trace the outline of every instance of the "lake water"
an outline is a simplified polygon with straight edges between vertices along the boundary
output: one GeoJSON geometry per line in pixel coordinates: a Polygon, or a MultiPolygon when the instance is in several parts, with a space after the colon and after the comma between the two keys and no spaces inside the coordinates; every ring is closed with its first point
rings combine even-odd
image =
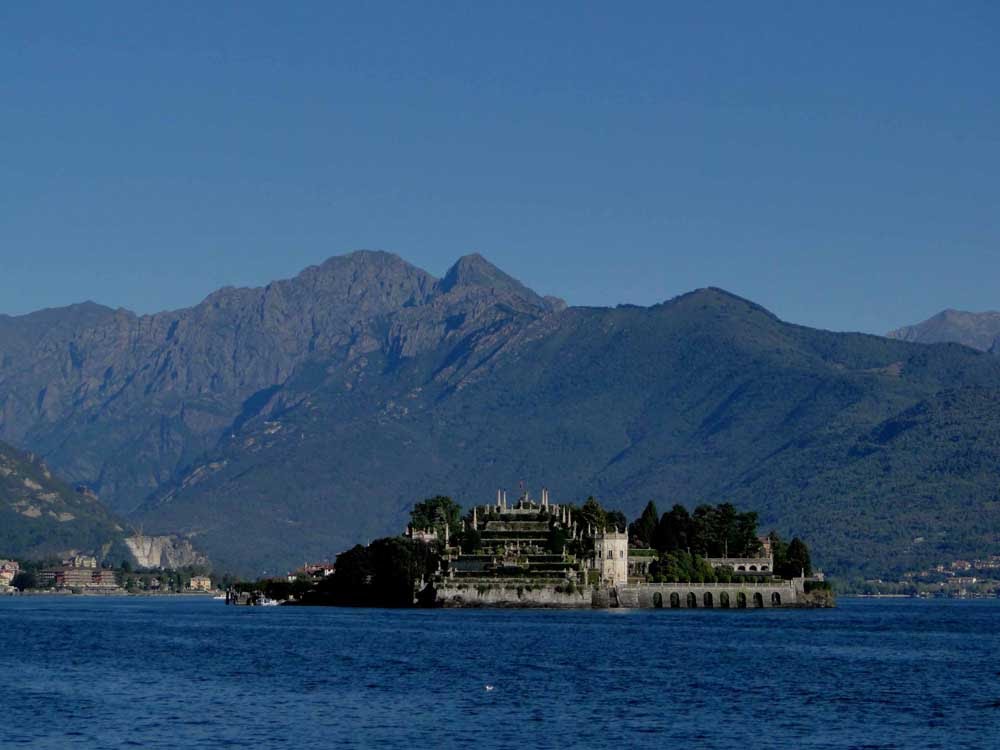
{"type": "Polygon", "coordinates": [[[842,600],[837,610],[647,611],[359,610],[316,608],[239,608],[204,599],[158,598],[0,597],[0,748],[210,748],[230,746],[265,748],[383,747],[568,748],[640,747],[737,748],[1000,748],[1000,601],[842,600]]]}

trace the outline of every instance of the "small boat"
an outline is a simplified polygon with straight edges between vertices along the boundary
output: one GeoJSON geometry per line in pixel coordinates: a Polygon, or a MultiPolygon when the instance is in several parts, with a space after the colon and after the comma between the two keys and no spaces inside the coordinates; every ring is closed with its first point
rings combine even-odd
{"type": "Polygon", "coordinates": [[[261,597],[258,604],[260,606],[278,606],[281,602],[265,597],[261,597]]]}

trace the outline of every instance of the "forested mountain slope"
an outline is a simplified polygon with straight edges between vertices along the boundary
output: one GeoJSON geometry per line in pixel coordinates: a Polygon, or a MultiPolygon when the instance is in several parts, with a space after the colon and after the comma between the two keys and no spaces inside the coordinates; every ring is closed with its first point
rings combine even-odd
{"type": "Polygon", "coordinates": [[[30,558],[68,555],[76,552],[99,555],[119,538],[122,530],[114,517],[89,493],[75,491],[60,480],[35,456],[18,451],[0,442],[0,555],[30,558]]]}

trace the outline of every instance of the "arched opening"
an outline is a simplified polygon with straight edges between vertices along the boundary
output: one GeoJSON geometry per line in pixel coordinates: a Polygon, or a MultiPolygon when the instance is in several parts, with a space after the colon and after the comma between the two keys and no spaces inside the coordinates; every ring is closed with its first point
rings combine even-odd
{"type": "Polygon", "coordinates": [[[755,592],[753,596],[754,606],[756,608],[762,608],[764,605],[763,599],[763,595],[759,592],[755,592]]]}
{"type": "Polygon", "coordinates": [[[669,598],[671,608],[680,608],[680,598],[678,593],[674,592],[670,594],[670,600],[669,598]]]}
{"type": "Polygon", "coordinates": [[[737,608],[747,608],[747,597],[745,592],[739,592],[737,595],[737,608]]]}
{"type": "Polygon", "coordinates": [[[750,571],[755,571],[757,570],[757,566],[755,565],[750,565],[749,568],[750,571]]]}
{"type": "Polygon", "coordinates": [[[781,598],[779,592],[773,592],[771,595],[771,602],[772,606],[781,606],[781,598]]]}
{"type": "Polygon", "coordinates": [[[741,565],[737,567],[738,572],[739,571],[745,571],[746,569],[747,568],[743,565],[741,565]]]}
{"type": "Polygon", "coordinates": [[[762,571],[767,571],[769,570],[769,566],[767,565],[762,565],[760,569],[762,571]]]}
{"type": "Polygon", "coordinates": [[[695,593],[691,592],[687,595],[687,608],[697,608],[697,597],[695,593]]]}
{"type": "Polygon", "coordinates": [[[704,607],[708,608],[712,608],[714,605],[712,592],[705,592],[703,599],[703,603],[704,607]]]}
{"type": "Polygon", "coordinates": [[[730,598],[728,592],[724,591],[720,593],[719,601],[720,599],[720,608],[730,608],[730,598]]]}
{"type": "Polygon", "coordinates": [[[653,595],[653,604],[654,608],[663,608],[663,598],[662,593],[656,591],[653,595]]]}

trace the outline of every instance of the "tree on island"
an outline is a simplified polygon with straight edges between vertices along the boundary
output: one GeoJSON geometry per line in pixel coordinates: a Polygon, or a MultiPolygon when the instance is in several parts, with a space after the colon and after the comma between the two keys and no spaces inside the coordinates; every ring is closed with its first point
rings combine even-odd
{"type": "Polygon", "coordinates": [[[448,496],[438,495],[415,504],[410,515],[410,524],[414,529],[423,530],[433,530],[437,531],[439,538],[443,538],[445,525],[447,523],[451,534],[459,532],[462,528],[461,517],[461,507],[448,496]]]}
{"type": "Polygon", "coordinates": [[[775,571],[784,578],[789,579],[798,577],[802,575],[808,577],[812,575],[811,557],[807,546],[800,538],[794,537],[786,546],[772,531],[772,553],[775,558],[775,571]],[[777,539],[778,545],[774,544],[777,539]]]}
{"type": "Polygon", "coordinates": [[[716,580],[715,571],[709,563],[699,556],[685,551],[678,550],[665,553],[650,565],[650,574],[654,581],[665,582],[692,582],[697,583],[712,582],[716,580]]]}
{"type": "Polygon", "coordinates": [[[574,517],[582,526],[586,530],[589,524],[596,533],[606,529],[610,531],[616,530],[623,531],[628,528],[628,519],[620,510],[605,510],[596,498],[590,495],[581,508],[575,511],[574,517]]]}
{"type": "Polygon", "coordinates": [[[440,546],[416,541],[401,537],[375,539],[368,547],[359,545],[337,556],[334,574],[321,581],[314,591],[303,597],[303,603],[355,606],[407,607],[413,605],[414,595],[421,579],[429,581],[440,561],[440,546]]]}
{"type": "Polygon", "coordinates": [[[678,550],[688,551],[706,557],[748,557],[759,553],[761,546],[757,536],[758,517],[755,512],[739,513],[731,503],[723,503],[715,506],[705,504],[699,505],[690,516],[684,506],[676,505],[661,518],[653,535],[653,546],[662,553],[678,550]]]}
{"type": "Polygon", "coordinates": [[[651,500],[647,504],[639,518],[628,526],[629,543],[640,548],[647,548],[653,546],[653,541],[659,521],[659,516],[655,503],[651,500]]]}
{"type": "Polygon", "coordinates": [[[597,500],[593,496],[589,496],[577,513],[580,521],[584,527],[590,526],[596,531],[600,531],[606,526],[607,522],[606,512],[597,500]]]}
{"type": "Polygon", "coordinates": [[[470,527],[462,531],[455,535],[462,553],[467,555],[476,553],[481,547],[482,542],[480,533],[475,529],[470,527]]]}
{"type": "Polygon", "coordinates": [[[623,532],[627,531],[628,524],[628,520],[624,513],[615,509],[614,511],[607,511],[605,518],[606,528],[611,531],[618,531],[623,532]]]}
{"type": "Polygon", "coordinates": [[[688,535],[691,523],[690,515],[683,505],[675,504],[671,510],[663,514],[653,534],[653,547],[662,553],[677,550],[687,550],[690,546],[688,535]]]}
{"type": "Polygon", "coordinates": [[[565,529],[554,523],[550,525],[546,543],[546,548],[549,553],[554,554],[561,554],[568,543],[569,539],[568,535],[565,529]]]}

